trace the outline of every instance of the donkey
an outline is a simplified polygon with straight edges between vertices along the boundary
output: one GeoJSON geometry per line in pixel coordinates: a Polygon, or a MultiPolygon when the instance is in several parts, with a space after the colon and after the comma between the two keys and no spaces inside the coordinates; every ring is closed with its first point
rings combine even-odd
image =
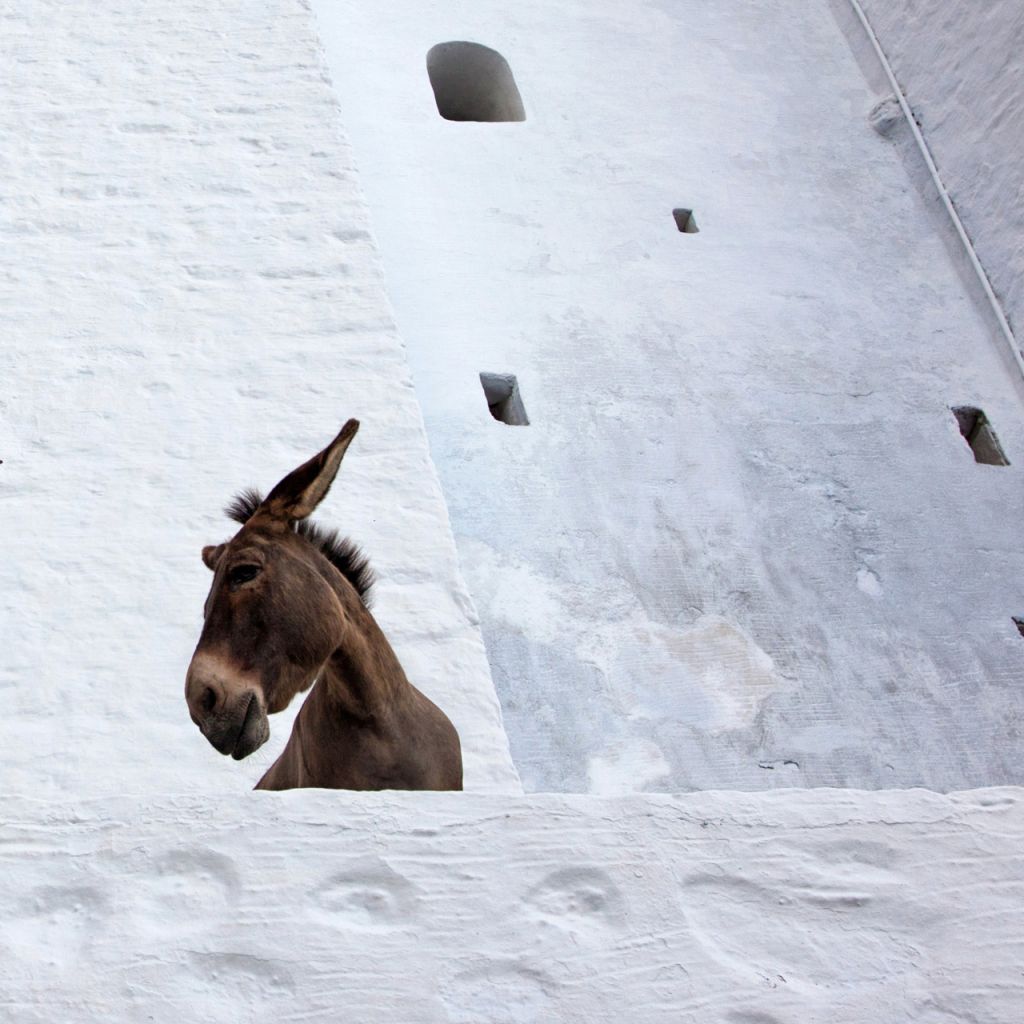
{"type": "Polygon", "coordinates": [[[396,656],[368,608],[368,592],[374,580],[366,558],[352,542],[307,520],[325,496],[360,424],[350,419],[327,448],[283,478],[263,500],[255,490],[239,494],[225,512],[243,526],[229,542],[203,548],[202,559],[215,576],[204,607],[204,626],[186,676],[185,694],[191,718],[218,752],[241,760],[269,738],[268,715],[283,711],[297,694],[314,686],[300,710],[284,750],[255,788],[277,790],[301,787],[352,789],[462,790],[462,760],[458,734],[445,714],[409,682],[396,656]]]}

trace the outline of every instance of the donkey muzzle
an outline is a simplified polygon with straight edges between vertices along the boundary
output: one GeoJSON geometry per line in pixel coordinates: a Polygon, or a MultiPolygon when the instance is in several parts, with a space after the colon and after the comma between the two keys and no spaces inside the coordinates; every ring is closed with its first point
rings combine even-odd
{"type": "Polygon", "coordinates": [[[214,748],[224,755],[229,754],[237,760],[244,758],[260,747],[269,737],[269,722],[261,694],[251,682],[237,680],[234,674],[218,658],[197,654],[189,668],[186,680],[185,694],[191,718],[214,748]]]}
{"type": "Polygon", "coordinates": [[[239,730],[230,750],[218,747],[222,753],[230,753],[235,760],[243,759],[260,747],[269,737],[269,726],[268,717],[257,694],[253,692],[247,707],[239,730]]]}

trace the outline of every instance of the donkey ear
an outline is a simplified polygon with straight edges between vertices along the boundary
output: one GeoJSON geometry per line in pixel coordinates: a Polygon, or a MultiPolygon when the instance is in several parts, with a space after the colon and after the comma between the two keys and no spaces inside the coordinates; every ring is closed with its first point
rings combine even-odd
{"type": "Polygon", "coordinates": [[[212,571],[214,571],[227,545],[223,543],[215,546],[211,545],[205,546],[202,550],[202,559],[205,565],[212,571]]]}
{"type": "Polygon", "coordinates": [[[350,419],[331,443],[314,457],[290,473],[273,488],[261,506],[261,510],[277,518],[300,520],[309,516],[326,495],[339,469],[343,456],[359,428],[358,420],[350,419]]]}

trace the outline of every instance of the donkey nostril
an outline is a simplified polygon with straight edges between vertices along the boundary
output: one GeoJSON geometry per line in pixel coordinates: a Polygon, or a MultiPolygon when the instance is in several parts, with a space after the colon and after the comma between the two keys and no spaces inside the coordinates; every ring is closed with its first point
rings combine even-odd
{"type": "Polygon", "coordinates": [[[211,687],[206,687],[201,698],[201,706],[204,712],[210,713],[216,705],[217,701],[216,695],[214,691],[211,687]]]}

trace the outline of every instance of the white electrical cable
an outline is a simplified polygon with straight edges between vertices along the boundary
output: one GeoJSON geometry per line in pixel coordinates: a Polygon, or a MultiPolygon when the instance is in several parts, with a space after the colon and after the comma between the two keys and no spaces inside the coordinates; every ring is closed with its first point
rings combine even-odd
{"type": "Polygon", "coordinates": [[[865,31],[887,76],[896,99],[911,130],[944,206],[953,224],[991,307],[1004,337],[1022,374],[1024,374],[1024,357],[1018,347],[1013,332],[971,241],[943,183],[926,141],[914,118],[912,111],[878,39],[867,18],[859,0],[849,0],[865,31]]]}

